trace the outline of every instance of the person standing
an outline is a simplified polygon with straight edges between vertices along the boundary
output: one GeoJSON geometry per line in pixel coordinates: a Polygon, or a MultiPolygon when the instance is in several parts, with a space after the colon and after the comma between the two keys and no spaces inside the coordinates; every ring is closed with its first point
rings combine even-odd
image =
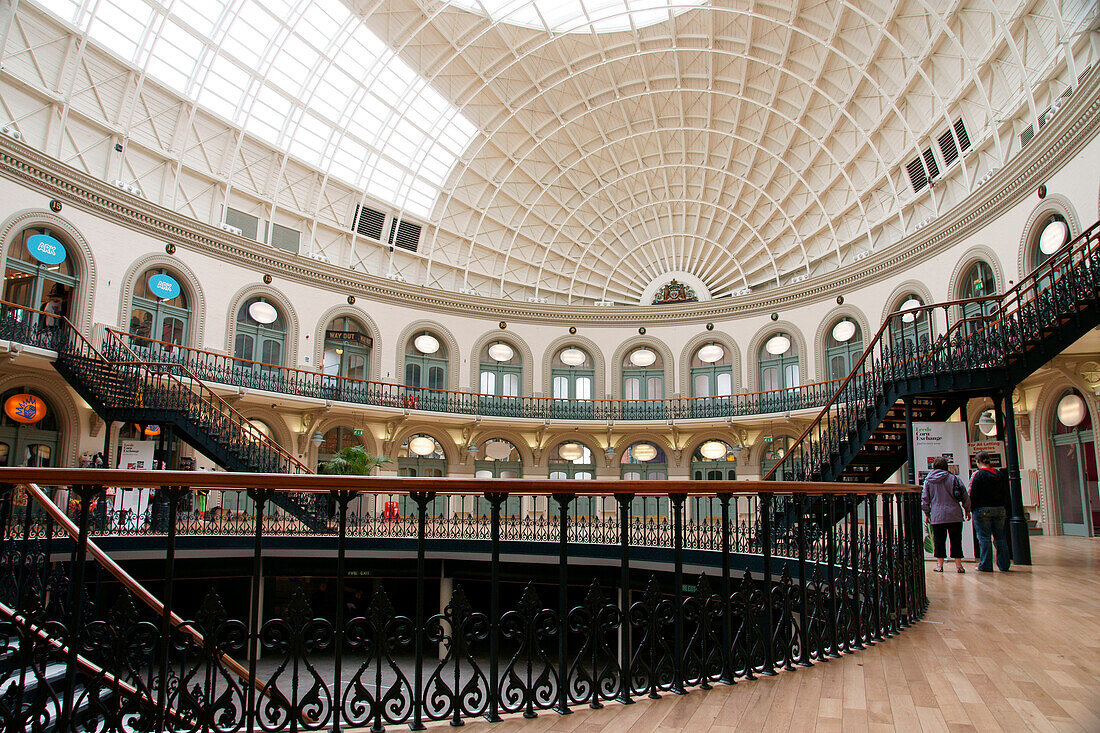
{"type": "Polygon", "coordinates": [[[984,572],[993,572],[993,550],[995,545],[998,570],[1005,571],[1010,570],[1011,558],[1006,522],[1006,505],[1008,501],[1008,492],[1004,472],[993,467],[991,454],[983,450],[976,457],[978,470],[971,476],[970,491],[970,500],[974,518],[974,525],[979,544],[980,557],[977,570],[984,572]]]}
{"type": "Polygon", "coordinates": [[[922,493],[922,508],[931,525],[934,543],[934,556],[937,562],[934,572],[943,572],[947,539],[950,535],[951,556],[954,560],[958,573],[965,573],[963,566],[962,532],[963,520],[970,520],[970,499],[964,486],[957,476],[948,471],[948,462],[944,457],[935,458],[932,465],[933,469],[925,478],[922,493]]]}

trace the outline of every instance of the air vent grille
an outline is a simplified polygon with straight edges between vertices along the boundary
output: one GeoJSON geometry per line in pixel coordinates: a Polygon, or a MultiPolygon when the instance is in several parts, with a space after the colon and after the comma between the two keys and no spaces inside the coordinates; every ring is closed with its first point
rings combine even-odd
{"type": "Polygon", "coordinates": [[[366,207],[357,205],[355,219],[355,231],[360,235],[377,241],[381,240],[386,213],[366,207]]]}
{"type": "Polygon", "coordinates": [[[944,162],[945,166],[949,166],[955,162],[959,157],[959,153],[952,130],[948,129],[938,139],[939,146],[944,162]]]}
{"type": "Polygon", "coordinates": [[[920,158],[916,158],[908,163],[907,168],[908,174],[914,191],[918,192],[927,186],[928,180],[922,162],[920,158]]]}
{"type": "Polygon", "coordinates": [[[928,148],[924,151],[923,156],[927,170],[929,179],[934,179],[939,175],[940,171],[932,150],[931,148],[928,148]]]}
{"type": "Polygon", "coordinates": [[[417,251],[421,230],[421,226],[411,222],[403,220],[399,220],[395,218],[391,223],[388,239],[389,244],[414,252],[417,251]]]}
{"type": "Polygon", "coordinates": [[[1020,141],[1021,147],[1027,145],[1033,138],[1035,134],[1034,126],[1029,124],[1020,134],[1020,141]]]}
{"type": "Polygon", "coordinates": [[[962,118],[959,118],[954,124],[954,128],[960,149],[964,152],[968,151],[971,147],[971,142],[964,122],[962,118]]]}

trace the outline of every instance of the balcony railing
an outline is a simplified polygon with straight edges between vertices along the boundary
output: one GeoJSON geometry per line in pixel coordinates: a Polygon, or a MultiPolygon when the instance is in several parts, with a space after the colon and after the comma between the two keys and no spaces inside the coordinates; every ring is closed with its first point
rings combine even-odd
{"type": "MultiPolygon", "coordinates": [[[[0,690],[0,713],[6,730],[121,731],[341,730],[345,727],[421,726],[427,721],[524,714],[676,693],[808,665],[885,638],[918,619],[926,606],[922,567],[923,539],[916,486],[664,481],[658,482],[440,479],[2,468],[0,472],[0,690]],[[186,496],[199,491],[247,491],[254,509],[231,520],[247,524],[252,541],[251,582],[229,606],[212,587],[200,598],[174,592],[178,537],[201,528],[182,513],[186,496]],[[268,533],[281,531],[267,511],[276,492],[312,493],[333,502],[332,523],[309,542],[313,563],[334,582],[334,596],[312,598],[300,582],[274,610],[260,611],[268,533]],[[95,520],[106,489],[159,486],[162,514],[142,530],[144,551],[162,560],[164,597],[158,600],[99,547],[126,528],[95,520]],[[369,602],[348,607],[348,551],[366,547],[389,563],[407,554],[404,592],[394,594],[396,581],[375,580],[369,602]],[[502,580],[502,571],[530,548],[556,578],[546,602],[535,584],[502,580]],[[428,514],[436,497],[481,497],[489,507],[487,516],[432,520],[428,514]],[[361,500],[401,497],[415,507],[411,515],[352,521],[350,506],[361,500]],[[468,558],[439,610],[427,562],[458,553],[468,558]],[[549,508],[537,523],[505,522],[500,515],[510,496],[535,497],[549,508]],[[668,518],[642,527],[630,517],[632,500],[660,496],[669,506],[668,518]],[[607,499],[615,516],[576,522],[570,513],[585,496],[607,499]],[[771,509],[779,496],[804,508],[790,531],[777,531],[771,509]],[[93,601],[92,564],[118,581],[116,596],[93,601]],[[695,535],[684,508],[700,498],[718,502],[718,517],[695,520],[695,535]],[[67,487],[74,519],[39,486],[67,487]],[[685,575],[688,552],[692,566],[709,566],[703,575],[685,575]],[[485,591],[468,596],[461,584],[474,580],[485,591]],[[820,521],[826,506],[840,521],[820,521]]],[[[216,559],[217,539],[202,544],[216,559]]]]}

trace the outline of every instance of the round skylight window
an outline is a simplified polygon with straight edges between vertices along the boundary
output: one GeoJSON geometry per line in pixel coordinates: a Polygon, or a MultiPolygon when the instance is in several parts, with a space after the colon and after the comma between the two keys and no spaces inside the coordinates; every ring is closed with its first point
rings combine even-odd
{"type": "Polygon", "coordinates": [[[697,354],[700,361],[707,363],[713,363],[721,360],[724,356],[724,350],[721,345],[712,343],[700,348],[697,354]]]}
{"type": "Polygon", "coordinates": [[[414,345],[417,350],[424,354],[431,354],[436,353],[439,349],[439,341],[434,337],[428,334],[423,334],[414,338],[414,345]]]}

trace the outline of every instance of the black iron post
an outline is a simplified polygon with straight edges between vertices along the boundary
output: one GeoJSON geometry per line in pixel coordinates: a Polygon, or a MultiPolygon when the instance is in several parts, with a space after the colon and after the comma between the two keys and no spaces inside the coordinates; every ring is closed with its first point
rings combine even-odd
{"type": "Polygon", "coordinates": [[[491,722],[499,722],[499,694],[500,686],[498,666],[499,646],[499,623],[500,615],[499,592],[499,580],[500,557],[499,552],[500,530],[500,513],[501,505],[508,494],[497,492],[485,492],[485,498],[490,502],[491,516],[490,532],[491,548],[491,581],[489,659],[489,698],[486,719],[491,722]]]}
{"type": "Polygon", "coordinates": [[[871,591],[873,603],[872,614],[872,634],[869,642],[882,640],[882,629],[880,591],[879,534],[878,523],[878,493],[870,493],[868,497],[869,546],[871,591]]]}
{"type": "Polygon", "coordinates": [[[256,689],[255,684],[259,651],[259,627],[262,576],[262,542],[264,507],[274,494],[272,489],[249,488],[247,494],[255,502],[255,512],[254,543],[249,629],[249,679],[247,705],[247,730],[251,733],[255,730],[257,711],[256,689]]]}
{"type": "Polygon", "coordinates": [[[806,537],[806,524],[808,519],[807,495],[799,494],[791,500],[796,501],[798,507],[797,540],[797,555],[799,578],[799,635],[800,657],[798,661],[799,666],[811,666],[809,644],[809,622],[807,588],[808,575],[806,557],[807,552],[806,537]]]}
{"type": "Polygon", "coordinates": [[[417,506],[417,562],[415,628],[415,657],[413,703],[413,719],[410,725],[410,730],[424,730],[424,725],[422,721],[423,703],[424,622],[425,584],[425,554],[426,508],[436,494],[427,492],[413,492],[411,497],[417,506]]]}
{"type": "MultiPolygon", "coordinates": [[[[75,485],[70,488],[77,494],[80,505],[79,512],[79,532],[74,557],[69,597],[70,608],[67,641],[69,658],[65,673],[62,709],[58,724],[58,730],[75,729],[73,718],[73,709],[76,677],[84,621],[83,614],[84,581],[89,531],[90,501],[101,487],[92,485],[75,485]]],[[[28,508],[32,501],[28,495],[28,508]]]]}
{"type": "Polygon", "coordinates": [[[630,607],[630,506],[634,496],[630,494],[617,494],[615,497],[618,503],[619,514],[621,555],[620,600],[622,619],[620,634],[621,677],[618,699],[620,703],[630,704],[634,702],[631,698],[631,656],[629,615],[630,607]]]}
{"type": "Polygon", "coordinates": [[[907,475],[908,483],[915,484],[916,480],[915,448],[913,428],[913,422],[912,401],[909,397],[904,400],[905,426],[907,466],[907,475]]]}
{"type": "Polygon", "coordinates": [[[163,601],[164,606],[160,622],[161,637],[160,642],[159,689],[156,728],[157,733],[164,733],[166,722],[167,699],[169,694],[168,683],[170,644],[172,627],[171,618],[174,608],[174,566],[178,511],[180,500],[189,488],[162,486],[161,491],[167,500],[167,531],[163,601]]]}
{"type": "Polygon", "coordinates": [[[345,611],[346,553],[347,514],[350,502],[355,496],[355,492],[346,490],[331,491],[338,510],[337,567],[336,571],[337,593],[336,628],[334,656],[334,677],[332,710],[333,718],[332,733],[340,733],[343,708],[341,696],[343,649],[345,641],[346,624],[345,611]]]}
{"type": "Polygon", "coordinates": [[[570,502],[575,498],[573,494],[555,494],[554,498],[559,507],[559,636],[558,640],[559,690],[558,702],[554,709],[560,714],[568,714],[572,712],[568,706],[568,662],[567,653],[568,605],[567,599],[568,585],[567,563],[568,559],[568,511],[570,502]]]}
{"type": "Polygon", "coordinates": [[[686,694],[683,683],[682,661],[684,644],[683,635],[683,512],[685,498],[684,494],[669,494],[673,515],[674,571],[674,632],[673,679],[669,690],[675,694],[686,694]]]}
{"type": "Polygon", "coordinates": [[[883,496],[883,525],[885,532],[885,542],[888,592],[888,617],[885,626],[885,636],[889,637],[894,635],[898,627],[897,620],[897,567],[895,551],[895,526],[893,514],[894,495],[886,492],[883,496]]]}
{"type": "Polygon", "coordinates": [[[729,512],[731,496],[729,493],[719,493],[718,497],[721,505],[721,516],[722,596],[722,662],[723,668],[721,680],[727,684],[735,684],[735,673],[733,669],[731,644],[732,643],[731,575],[730,561],[731,543],[730,516],[729,512]]]}
{"type": "Polygon", "coordinates": [[[860,608],[862,593],[862,583],[860,569],[858,510],[860,495],[852,495],[848,497],[849,509],[849,561],[852,583],[851,611],[853,622],[852,634],[848,641],[848,649],[863,649],[863,615],[860,608]]]}
{"type": "Polygon", "coordinates": [[[1009,519],[1009,531],[1012,549],[1012,558],[1015,563],[1022,565],[1031,565],[1032,561],[1026,514],[1023,503],[1014,408],[1012,402],[1012,388],[1005,391],[1004,403],[1006,457],[1011,507],[1011,515],[1009,519]]]}
{"type": "Polygon", "coordinates": [[[830,600],[829,617],[830,643],[827,655],[833,657],[840,657],[838,646],[838,609],[836,583],[836,566],[837,562],[836,545],[835,504],[835,495],[829,494],[822,498],[828,507],[827,514],[828,520],[826,524],[826,551],[827,555],[826,566],[830,600]]]}
{"type": "Polygon", "coordinates": [[[773,641],[775,628],[774,611],[772,600],[772,543],[771,518],[773,494],[763,492],[760,496],[761,527],[763,559],[763,571],[762,580],[765,616],[764,650],[765,656],[763,667],[761,671],[764,675],[777,675],[775,668],[774,647],[773,641]]]}

